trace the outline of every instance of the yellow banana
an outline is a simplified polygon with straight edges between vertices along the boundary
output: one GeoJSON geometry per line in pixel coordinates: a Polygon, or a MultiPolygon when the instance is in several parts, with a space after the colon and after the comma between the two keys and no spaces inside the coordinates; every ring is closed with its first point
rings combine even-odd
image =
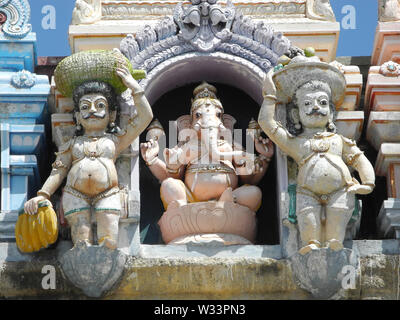
{"type": "Polygon", "coordinates": [[[32,241],[33,252],[34,251],[38,251],[42,248],[41,244],[37,230],[38,228],[37,218],[37,214],[34,215],[29,217],[29,221],[30,233],[32,241]]]}
{"type": "Polygon", "coordinates": [[[38,210],[37,219],[37,224],[38,228],[37,229],[39,238],[41,243],[44,248],[48,247],[49,243],[49,242],[47,239],[46,232],[45,234],[44,227],[45,229],[44,218],[45,220],[44,210],[38,210]]]}
{"type": "Polygon", "coordinates": [[[41,209],[44,211],[44,221],[46,228],[45,233],[49,243],[51,244],[55,242],[57,240],[58,234],[57,218],[55,213],[53,209],[50,207],[45,207],[41,209]]]}
{"type": "Polygon", "coordinates": [[[23,251],[24,241],[23,243],[23,238],[21,232],[22,219],[22,215],[19,215],[16,225],[15,230],[16,243],[19,250],[23,251]]]}
{"type": "Polygon", "coordinates": [[[22,249],[23,252],[32,252],[33,250],[31,237],[29,233],[29,215],[27,214],[23,214],[22,217],[22,221],[21,232],[23,239],[24,245],[22,249]]]}

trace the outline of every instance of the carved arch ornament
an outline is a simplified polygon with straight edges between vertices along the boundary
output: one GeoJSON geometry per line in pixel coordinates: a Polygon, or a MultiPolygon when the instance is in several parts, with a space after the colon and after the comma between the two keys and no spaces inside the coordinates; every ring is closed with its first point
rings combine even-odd
{"type": "Polygon", "coordinates": [[[32,27],[30,23],[30,8],[28,0],[0,0],[0,13],[5,16],[5,21],[1,29],[5,36],[13,38],[23,38],[31,31],[32,27]]]}
{"type": "Polygon", "coordinates": [[[120,46],[121,52],[129,58],[134,68],[146,70],[148,77],[140,82],[145,88],[159,72],[161,67],[164,71],[171,65],[188,57],[192,59],[194,55],[199,58],[210,57],[216,57],[220,59],[233,61],[256,74],[260,81],[268,70],[277,64],[279,57],[286,53],[291,46],[290,41],[280,33],[276,33],[270,26],[261,22],[257,24],[249,18],[238,13],[230,0],[225,6],[218,5],[216,0],[191,0],[191,5],[184,7],[181,2],[175,7],[173,17],[168,16],[158,21],[154,27],[147,25],[134,36],[130,34],[122,40],[120,46]]]}

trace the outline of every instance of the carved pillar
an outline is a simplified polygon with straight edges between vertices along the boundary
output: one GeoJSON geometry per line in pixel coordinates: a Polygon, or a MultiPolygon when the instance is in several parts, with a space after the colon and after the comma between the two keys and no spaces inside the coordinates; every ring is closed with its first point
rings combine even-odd
{"type": "Polygon", "coordinates": [[[388,200],[383,202],[377,221],[380,235],[386,238],[400,238],[400,138],[400,65],[396,62],[400,62],[400,3],[396,0],[379,0],[379,21],[375,37],[375,41],[371,67],[369,73],[365,99],[365,110],[369,115],[367,130],[367,139],[379,152],[375,167],[377,176],[387,176],[387,192],[388,200]]]}

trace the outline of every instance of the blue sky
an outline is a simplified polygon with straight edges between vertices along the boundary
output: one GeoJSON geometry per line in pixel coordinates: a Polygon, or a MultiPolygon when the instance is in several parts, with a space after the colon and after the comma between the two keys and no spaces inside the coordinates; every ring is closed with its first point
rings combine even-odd
{"type": "MultiPolygon", "coordinates": [[[[337,56],[370,56],[372,52],[375,31],[377,23],[377,0],[331,0],[331,4],[335,12],[337,21],[341,23],[341,32],[338,47],[337,56]],[[355,19],[348,20],[350,12],[354,7],[355,19]]],[[[65,56],[70,54],[70,50],[68,42],[68,28],[74,6],[75,0],[29,0],[31,7],[31,22],[33,26],[33,31],[37,33],[38,45],[38,56],[65,56]],[[53,6],[55,10],[55,25],[49,26],[47,18],[49,7],[45,6],[53,6]],[[47,28],[42,26],[43,18],[47,24],[47,28]]]]}

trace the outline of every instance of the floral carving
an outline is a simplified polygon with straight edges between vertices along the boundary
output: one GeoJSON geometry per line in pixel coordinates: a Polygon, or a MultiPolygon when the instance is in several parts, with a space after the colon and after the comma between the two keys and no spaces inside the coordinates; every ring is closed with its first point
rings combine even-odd
{"type": "Polygon", "coordinates": [[[380,69],[380,73],[385,76],[388,77],[399,77],[400,75],[400,64],[396,63],[392,61],[390,61],[383,64],[380,69]]]}
{"type": "Polygon", "coordinates": [[[14,74],[11,79],[11,83],[15,88],[22,89],[28,89],[34,86],[36,82],[36,75],[26,70],[24,70],[14,74]]]}

